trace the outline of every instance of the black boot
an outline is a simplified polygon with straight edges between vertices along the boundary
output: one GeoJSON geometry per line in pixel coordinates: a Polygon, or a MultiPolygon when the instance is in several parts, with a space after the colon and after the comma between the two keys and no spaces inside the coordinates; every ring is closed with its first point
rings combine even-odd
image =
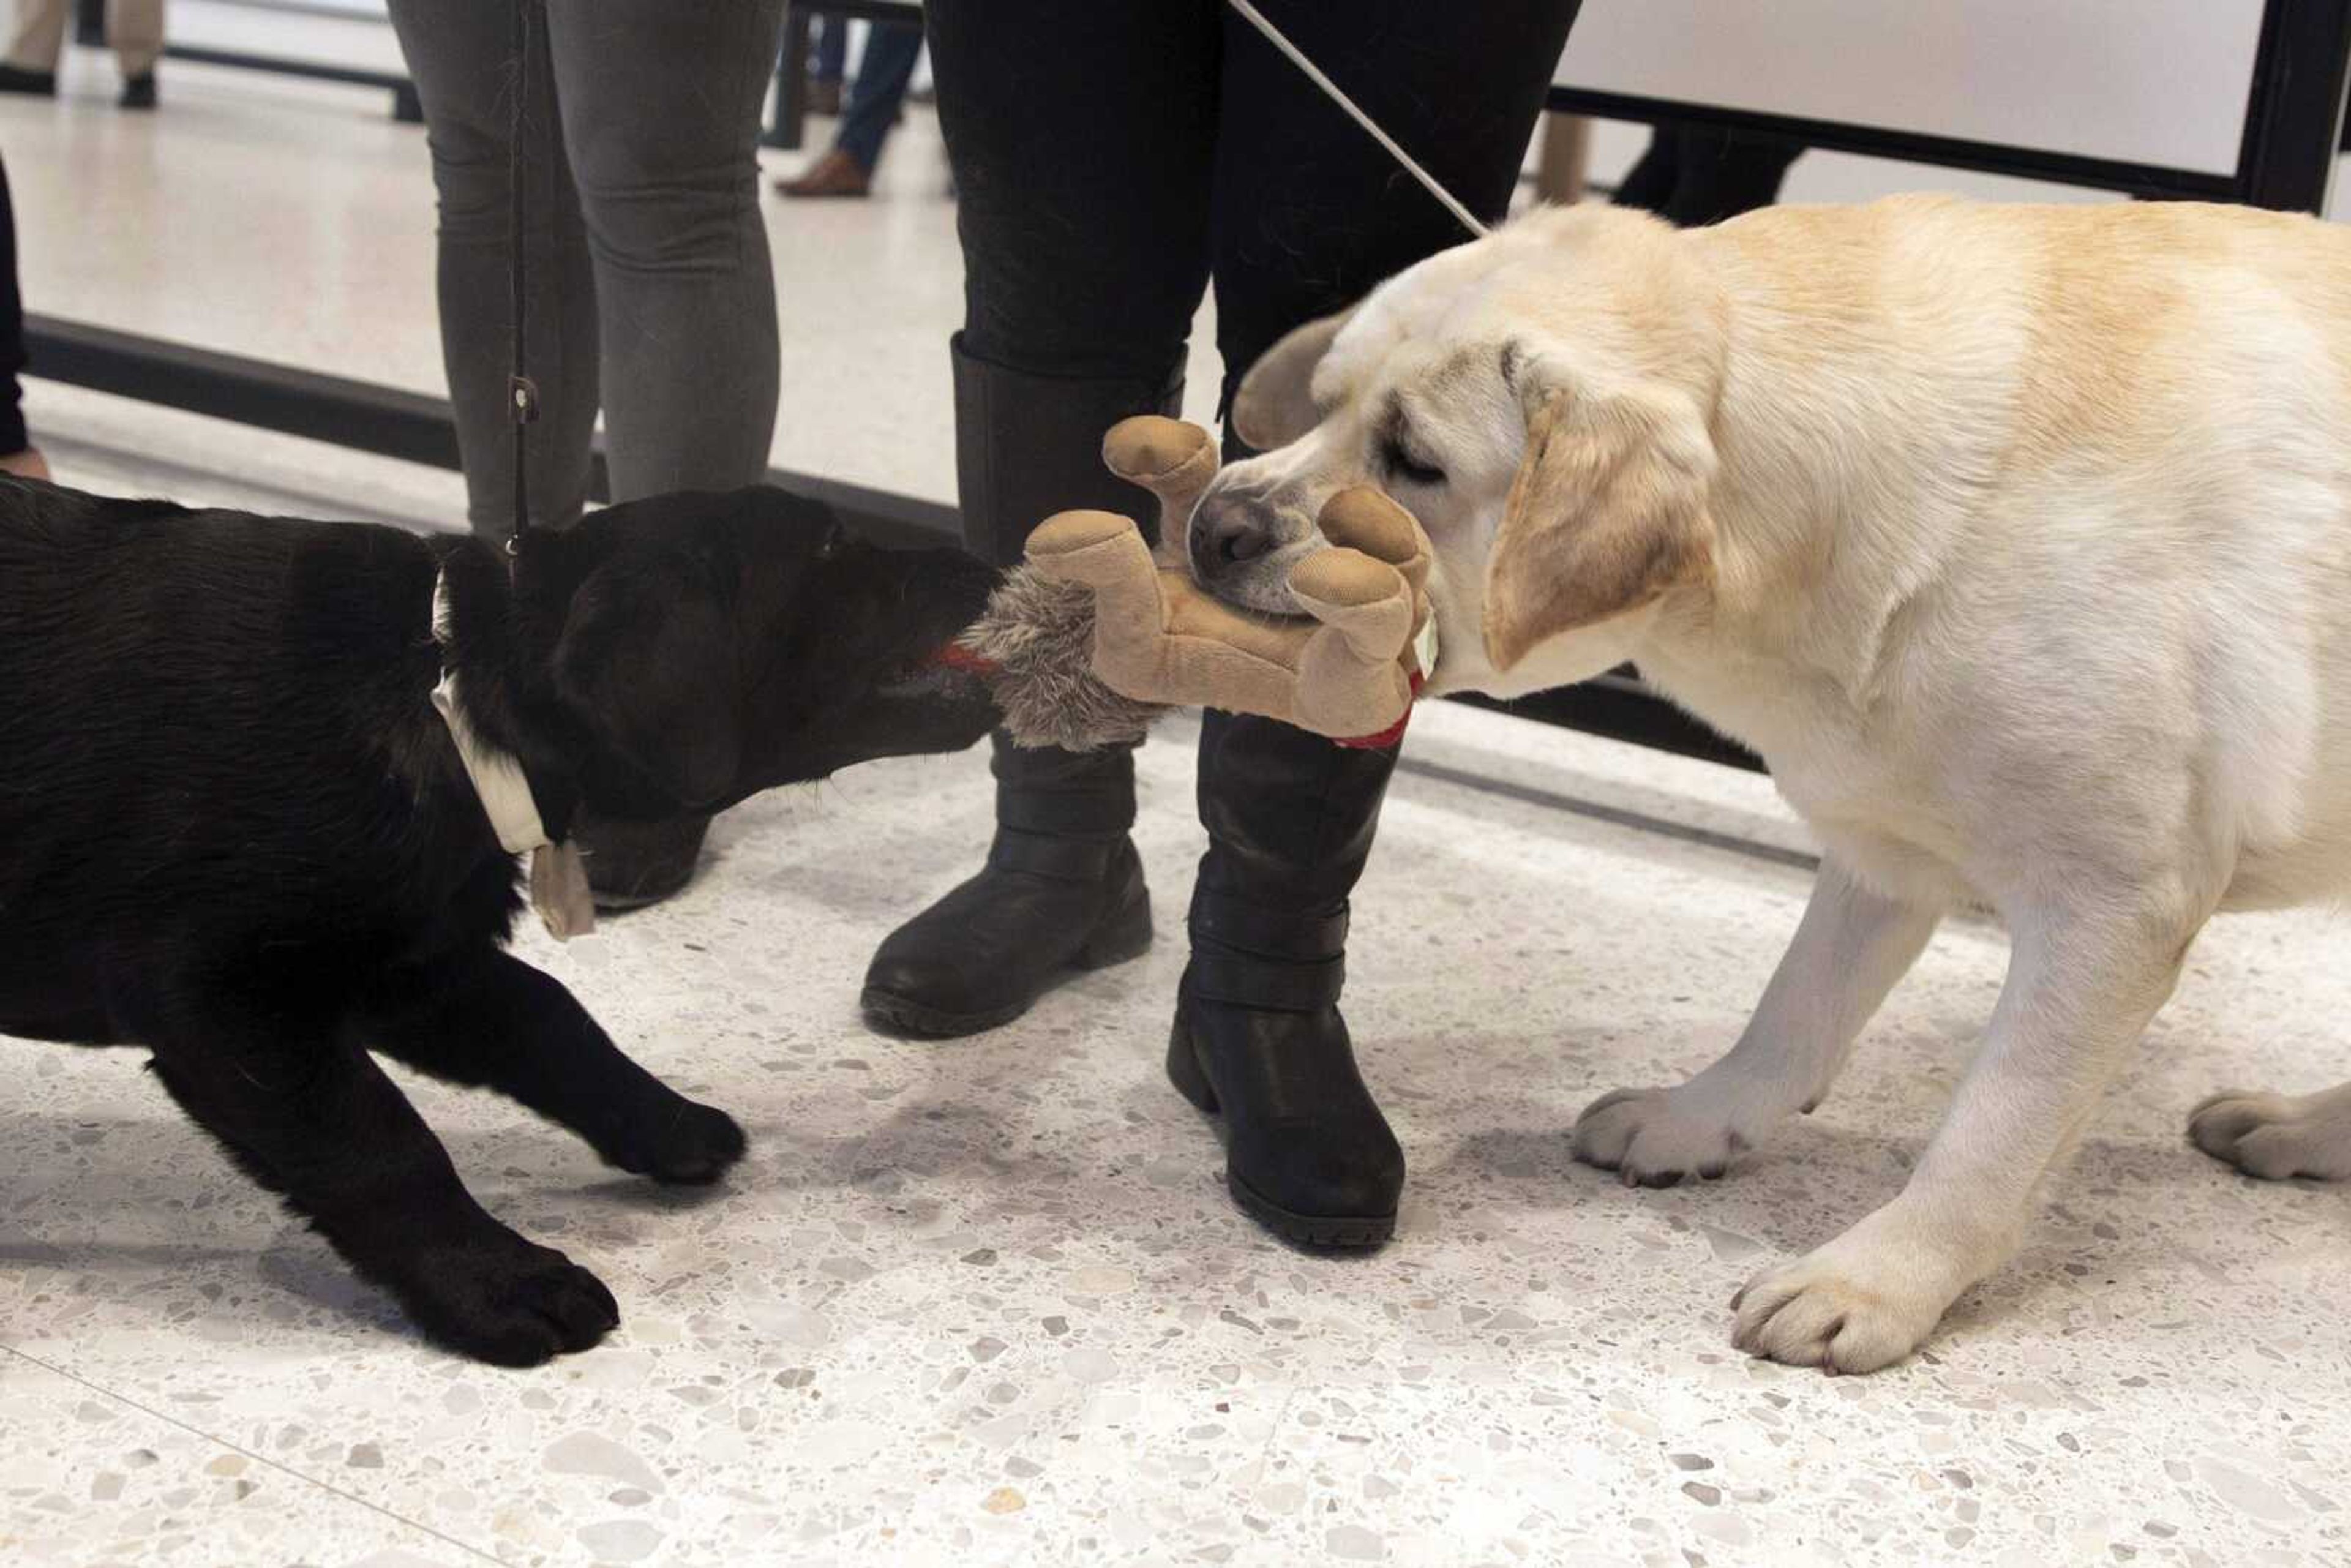
{"type": "MultiPolygon", "coordinates": [[[[998,828],[985,868],[885,939],[868,970],[862,1006],[880,1024],[906,1033],[946,1038],[993,1028],[1017,1018],[1049,987],[1074,968],[1102,967],[1139,956],[1151,942],[1149,906],[1139,859],[1127,834],[1135,810],[1132,751],[1113,749],[1084,754],[1015,747],[1001,733],[994,739],[998,828]]],[[[1152,528],[1151,503],[1145,494],[1110,476],[1100,459],[1102,436],[1113,423],[1135,413],[1179,409],[1180,379],[1071,379],[1028,374],[973,356],[959,337],[953,349],[959,486],[967,549],[995,566],[1018,562],[1029,532],[1054,512],[1083,507],[1123,512],[1152,528]]]]}
{"type": "Polygon", "coordinates": [[[869,969],[861,1004],[877,1022],[904,1033],[933,1038],[959,1036],[998,1026],[1024,1013],[1041,991],[1071,968],[1099,968],[1134,957],[1148,948],[1152,936],[1150,905],[1140,861],[1127,832],[1135,814],[1132,751],[1124,748],[1090,754],[1017,747],[1000,734],[994,738],[998,826],[985,867],[883,941],[869,969]]]}
{"type": "Polygon", "coordinates": [[[1271,720],[1211,712],[1203,720],[1198,779],[1200,816],[1210,835],[1190,908],[1192,957],[1182,982],[1167,1061],[1170,1080],[1197,1108],[1225,1119],[1228,1189],[1239,1207],[1288,1240],[1318,1247],[1375,1247],[1392,1237],[1405,1166],[1400,1145],[1359,1074],[1338,1002],[1343,983],[1348,894],[1366,862],[1395,750],[1350,749],[1271,720]]]}

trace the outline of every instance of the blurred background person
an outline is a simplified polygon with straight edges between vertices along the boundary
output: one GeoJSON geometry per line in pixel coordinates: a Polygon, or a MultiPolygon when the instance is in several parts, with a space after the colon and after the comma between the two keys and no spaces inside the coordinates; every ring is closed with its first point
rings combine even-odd
{"type": "MultiPolygon", "coordinates": [[[[74,0],[16,0],[15,21],[0,71],[0,91],[53,97],[74,0]]],[[[164,47],[164,0],[106,0],[105,37],[117,56],[122,77],[119,105],[132,110],[152,110],[157,103],[156,67],[164,47]]]]}
{"type": "Polygon", "coordinates": [[[830,116],[840,113],[843,94],[850,20],[841,15],[820,13],[811,19],[811,37],[808,72],[804,84],[804,102],[810,113],[830,116]]]}
{"type": "Polygon", "coordinates": [[[777,189],[789,198],[866,197],[885,141],[902,115],[924,43],[923,28],[913,24],[878,23],[872,25],[832,147],[798,177],[777,181],[777,189]]]}
{"type": "Polygon", "coordinates": [[[1621,181],[1614,197],[1615,204],[1648,211],[1683,227],[1704,226],[1774,204],[1791,165],[1805,149],[1797,141],[1691,124],[1667,123],[1655,127],[1644,153],[1621,181]]]}

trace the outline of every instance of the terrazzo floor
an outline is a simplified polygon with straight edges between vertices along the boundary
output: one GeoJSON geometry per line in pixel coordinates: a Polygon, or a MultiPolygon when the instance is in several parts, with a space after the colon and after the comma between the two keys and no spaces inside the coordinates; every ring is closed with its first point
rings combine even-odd
{"type": "MultiPolygon", "coordinates": [[[[1317,1259],[1270,1241],[1225,1199],[1215,1136],[1159,1076],[1196,829],[1184,723],[1144,751],[1141,842],[1162,906],[1150,956],[1071,986],[1011,1029],[943,1046],[877,1039],[855,1015],[857,978],[883,933],[969,868],[987,832],[987,785],[977,756],[881,765],[731,812],[692,892],[569,949],[523,940],[650,1067],[741,1119],[756,1146],[733,1181],[695,1202],[615,1177],[567,1137],[502,1102],[410,1081],[481,1199],[602,1275],[626,1320],[604,1348],[524,1375],[484,1369],[433,1351],[177,1115],[131,1052],[0,1042],[16,1087],[0,1101],[0,1563],[444,1568],[478,1564],[1479,1564],[2341,1563],[2351,1560],[2351,1239],[2342,1192],[2241,1178],[2185,1143],[2188,1109],[2222,1084],[2304,1089],[2351,1077],[2351,967],[2335,915],[2246,916],[2215,926],[2016,1262],[1966,1299],[1923,1356],[1884,1375],[1836,1380],[1746,1361],[1728,1346],[1728,1297],[1761,1263],[1809,1249],[1892,1194],[1934,1124],[2001,982],[2001,934],[1954,921],[1886,1008],[1832,1100],[1717,1184],[1636,1192],[1569,1161],[1566,1129],[1593,1095],[1698,1067],[1735,1036],[1802,905],[1804,838],[1762,779],[1446,705],[1419,716],[1357,909],[1348,1017],[1413,1166],[1398,1240],[1369,1259],[1317,1259]]],[[[34,308],[436,392],[421,142],[372,97],[176,66],[152,122],[106,108],[109,65],[78,56],[63,105],[0,104],[34,308]]],[[[940,344],[956,309],[950,209],[937,198],[935,136],[917,113],[874,204],[771,210],[788,346],[778,462],[931,496],[952,487],[940,344]]],[[[36,382],[34,424],[68,483],[314,515],[442,521],[458,511],[454,478],[36,382]]],[[[1805,160],[1800,181],[1833,181],[1865,161],[1805,160]]],[[[190,0],[187,35],[235,19],[190,0]]]]}

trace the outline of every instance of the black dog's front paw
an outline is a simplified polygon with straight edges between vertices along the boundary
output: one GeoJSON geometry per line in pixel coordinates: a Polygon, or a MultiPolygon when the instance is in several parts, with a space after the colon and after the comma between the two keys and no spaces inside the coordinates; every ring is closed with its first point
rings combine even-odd
{"type": "Polygon", "coordinates": [[[679,1098],[673,1104],[649,1116],[628,1132],[618,1146],[607,1152],[606,1157],[619,1168],[668,1184],[705,1185],[716,1181],[743,1156],[748,1143],[739,1125],[723,1111],[679,1098]]]}
{"type": "Polygon", "coordinates": [[[557,1252],[514,1236],[501,1245],[432,1249],[406,1262],[389,1281],[415,1324],[430,1338],[461,1354],[501,1366],[538,1366],[558,1354],[590,1349],[620,1322],[614,1297],[594,1275],[557,1252]]]}

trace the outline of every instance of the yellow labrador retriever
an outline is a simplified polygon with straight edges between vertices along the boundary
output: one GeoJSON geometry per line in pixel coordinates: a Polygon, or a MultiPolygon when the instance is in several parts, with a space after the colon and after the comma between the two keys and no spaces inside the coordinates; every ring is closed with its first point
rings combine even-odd
{"type": "MultiPolygon", "coordinates": [[[[2012,1253],[2042,1179],[2074,1140],[2215,911],[2336,898],[2351,890],[2351,233],[2306,218],[2183,204],[2037,209],[1908,197],[1850,209],[1776,209],[1690,233],[1601,206],[1547,211],[1401,274],[1346,318],[1303,328],[1266,357],[1240,392],[1234,417],[1264,455],[1227,468],[1191,521],[1194,570],[1233,602],[1281,609],[1281,582],[1329,492],[1368,478],[1389,486],[1423,519],[1436,549],[1437,688],[1515,694],[1578,681],[1629,659],[1677,701],[1759,751],[1827,849],[1812,902],[1749,1027],[1725,1057],[1677,1088],[1621,1091],[1591,1105],[1573,1133],[1578,1157],[1648,1185],[1708,1175],[1825,1096],[1858,1033],[1955,903],[1994,908],[2012,932],[2008,981],[1946,1120],[1900,1196],[1812,1254],[1758,1274],[1735,1301],[1735,1342],[1758,1355],[1850,1372],[1885,1367],[1919,1345],[1954,1299],[2012,1253]]],[[[2304,1096],[2224,1093],[2193,1113],[2196,1145],[2256,1176],[2351,1176],[2351,1085],[2304,1096]]]]}

